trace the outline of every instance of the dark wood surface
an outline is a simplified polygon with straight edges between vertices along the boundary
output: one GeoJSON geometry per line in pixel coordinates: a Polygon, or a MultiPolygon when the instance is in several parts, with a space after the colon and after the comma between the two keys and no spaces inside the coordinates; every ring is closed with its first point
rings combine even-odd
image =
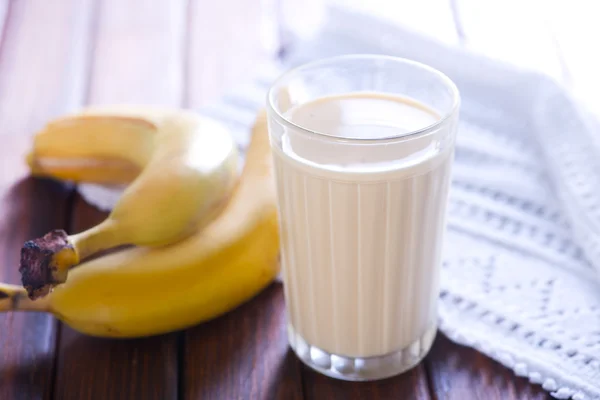
{"type": "MultiPolygon", "coordinates": [[[[229,0],[218,2],[203,0],[145,1],[93,0],[0,0],[0,138],[0,227],[1,281],[19,283],[17,265],[21,243],[56,227],[75,232],[88,228],[106,216],[85,202],[69,185],[28,177],[24,159],[31,135],[50,118],[86,104],[130,102],[177,105],[196,108],[215,99],[218,95],[248,77],[275,50],[260,43],[268,17],[274,16],[259,7],[259,1],[229,0]]],[[[0,315],[0,399],[411,399],[544,399],[549,395],[487,357],[471,349],[454,344],[440,334],[425,362],[401,376],[373,383],[351,383],[331,380],[305,367],[291,352],[286,344],[284,302],[281,284],[275,282],[250,302],[217,319],[181,332],[137,340],[111,340],[85,337],[45,314],[8,313],[0,315]]],[[[561,5],[553,5],[546,10],[552,24],[552,36],[532,8],[517,8],[532,2],[486,0],[490,7],[481,11],[474,0],[426,0],[386,10],[387,17],[450,43],[458,43],[509,61],[541,69],[558,78],[572,80],[574,89],[583,88],[578,77],[593,69],[580,67],[582,57],[573,44],[577,42],[560,16],[561,5]],[[507,17],[515,19],[510,32],[499,40],[493,33],[505,26],[507,17]]]]}
{"type": "Polygon", "coordinates": [[[402,399],[427,400],[433,398],[428,387],[426,372],[423,363],[412,370],[400,376],[376,382],[345,382],[331,379],[315,372],[307,367],[303,367],[303,384],[305,391],[305,397],[308,399],[350,399],[354,400],[381,399],[402,399]]]}
{"type": "MultiPolygon", "coordinates": [[[[58,328],[57,360],[55,374],[54,399],[176,399],[178,391],[178,338],[181,334],[177,332],[161,336],[139,339],[113,340],[91,337],[78,333],[66,325],[61,323],[58,328]]],[[[71,209],[72,221],[70,225],[71,231],[80,231],[94,225],[104,219],[106,215],[88,204],[77,194],[73,200],[71,209]]]]}
{"type": "Polygon", "coordinates": [[[183,382],[183,389],[184,398],[195,399],[236,399],[240,398],[257,399],[302,399],[303,395],[300,363],[287,348],[283,296],[283,291],[280,284],[274,283],[252,301],[223,317],[191,329],[184,333],[183,354],[184,377],[183,382]]]}

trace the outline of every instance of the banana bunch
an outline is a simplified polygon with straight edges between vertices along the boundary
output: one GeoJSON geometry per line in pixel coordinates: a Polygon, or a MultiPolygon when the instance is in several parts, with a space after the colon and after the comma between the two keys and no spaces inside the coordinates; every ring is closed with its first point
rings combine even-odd
{"type": "Polygon", "coordinates": [[[80,181],[103,183],[125,183],[129,185],[106,220],[87,231],[71,236],[58,229],[41,238],[27,242],[23,248],[20,268],[23,284],[32,298],[43,296],[55,285],[65,281],[70,268],[94,253],[122,245],[162,246],[185,238],[206,225],[216,216],[225,204],[237,179],[237,153],[235,144],[227,130],[218,123],[194,113],[182,110],[122,106],[86,109],[82,112],[53,121],[35,136],[32,150],[27,159],[33,175],[80,181]]]}
{"type": "MultiPolygon", "coordinates": [[[[167,122],[169,115],[118,109],[97,111],[57,122],[40,135],[31,162],[33,173],[69,179],[102,182],[135,179],[122,196],[133,196],[142,204],[148,195],[150,205],[126,206],[130,198],[107,218],[113,228],[96,227],[131,243],[135,237],[140,244],[172,243],[156,247],[134,247],[86,261],[71,270],[67,279],[40,298],[33,300],[26,289],[17,285],[0,284],[0,311],[14,310],[48,312],[80,332],[95,336],[112,337],[135,337],[153,335],[184,328],[221,315],[251,298],[270,283],[279,271],[279,246],[275,191],[272,176],[272,164],[265,115],[262,111],[256,121],[242,174],[230,193],[233,162],[232,150],[224,134],[215,129],[211,131],[209,123],[190,115],[167,122]],[[88,136],[88,131],[114,131],[122,132],[112,136],[114,153],[119,165],[101,161],[90,163],[80,168],[70,162],[48,162],[56,155],[50,143],[42,144],[41,136],[54,134],[65,137],[88,136]],[[154,127],[153,139],[146,143],[147,149],[131,148],[133,138],[119,138],[130,133],[140,136],[143,123],[154,127]],[[188,139],[161,139],[160,124],[172,124],[171,138],[175,130],[188,139]],[[157,159],[167,160],[164,169],[155,164],[157,159]],[[190,139],[195,134],[213,139],[190,139]],[[186,182],[168,182],[177,176],[186,182]],[[201,210],[179,210],[188,207],[193,208],[192,203],[201,210]],[[132,167],[142,171],[138,175],[131,172],[132,167]],[[187,214],[187,225],[180,215],[187,214]],[[176,214],[176,222],[171,221],[172,214],[176,214]],[[161,203],[165,208],[154,208],[161,203]]],[[[74,261],[65,262],[64,252],[70,243],[79,252],[84,246],[77,235],[66,238],[67,245],[54,243],[51,233],[37,242],[54,250],[54,265],[68,265],[74,261]]],[[[97,140],[103,143],[85,146],[87,139],[81,138],[80,152],[64,155],[76,159],[96,158],[103,145],[106,155],[110,146],[108,138],[97,140]]],[[[93,244],[93,248],[104,248],[118,241],[110,238],[107,243],[93,244]]]]}

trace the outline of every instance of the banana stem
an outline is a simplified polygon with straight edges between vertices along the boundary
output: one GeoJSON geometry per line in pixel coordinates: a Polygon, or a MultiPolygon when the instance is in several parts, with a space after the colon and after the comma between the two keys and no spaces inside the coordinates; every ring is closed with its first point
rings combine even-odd
{"type": "Polygon", "coordinates": [[[49,306],[48,297],[40,299],[35,301],[30,299],[26,290],[20,286],[0,283],[0,312],[19,311],[49,312],[49,306]]]}
{"type": "Polygon", "coordinates": [[[78,256],[78,262],[98,252],[125,244],[120,242],[120,239],[117,234],[114,222],[108,219],[96,226],[83,232],[69,236],[71,242],[75,248],[78,256]]]}
{"type": "Polygon", "coordinates": [[[34,299],[45,296],[53,286],[65,282],[70,268],[80,263],[82,259],[86,258],[100,251],[120,245],[119,240],[118,230],[114,221],[106,220],[100,224],[88,230],[68,237],[64,230],[55,230],[50,232],[42,237],[26,242],[21,251],[21,258],[19,270],[22,277],[22,283],[30,298],[34,299]]]}

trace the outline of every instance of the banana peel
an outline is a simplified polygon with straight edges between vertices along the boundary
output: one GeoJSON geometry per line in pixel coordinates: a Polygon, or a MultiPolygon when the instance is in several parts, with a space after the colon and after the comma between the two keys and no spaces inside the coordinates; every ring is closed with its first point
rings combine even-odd
{"type": "Polygon", "coordinates": [[[41,299],[31,300],[23,288],[13,285],[0,285],[0,311],[31,311],[51,313],[78,331],[89,335],[105,337],[133,337],[148,336],[185,328],[219,316],[235,308],[253,297],[274,280],[280,270],[278,223],[272,161],[265,113],[261,112],[256,120],[244,168],[238,185],[222,213],[206,227],[183,241],[162,248],[131,248],[86,262],[72,270],[68,280],[41,299]]]}
{"type": "Polygon", "coordinates": [[[55,230],[40,238],[26,242],[21,251],[20,269],[23,284],[32,299],[46,295],[52,287],[66,281],[69,269],[88,257],[100,251],[124,245],[133,245],[157,247],[180,241],[210,223],[224,207],[237,181],[237,148],[229,132],[220,124],[191,111],[120,105],[85,109],[75,114],[52,121],[34,137],[33,149],[27,158],[32,174],[77,182],[114,183],[129,184],[108,217],[98,225],[78,234],[69,236],[62,230],[55,230]]]}

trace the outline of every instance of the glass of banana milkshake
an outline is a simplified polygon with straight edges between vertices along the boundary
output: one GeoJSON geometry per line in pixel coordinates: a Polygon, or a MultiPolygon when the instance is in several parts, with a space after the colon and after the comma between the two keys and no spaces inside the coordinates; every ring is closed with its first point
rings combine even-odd
{"type": "Polygon", "coordinates": [[[417,365],[429,350],[437,329],[437,306],[440,259],[445,225],[445,214],[460,102],[457,88],[448,77],[428,66],[404,59],[377,55],[348,55],[322,60],[299,67],[286,73],[275,82],[268,94],[269,127],[278,195],[284,283],[290,345],[301,360],[312,368],[331,377],[348,380],[374,380],[396,375],[417,365]]]}

